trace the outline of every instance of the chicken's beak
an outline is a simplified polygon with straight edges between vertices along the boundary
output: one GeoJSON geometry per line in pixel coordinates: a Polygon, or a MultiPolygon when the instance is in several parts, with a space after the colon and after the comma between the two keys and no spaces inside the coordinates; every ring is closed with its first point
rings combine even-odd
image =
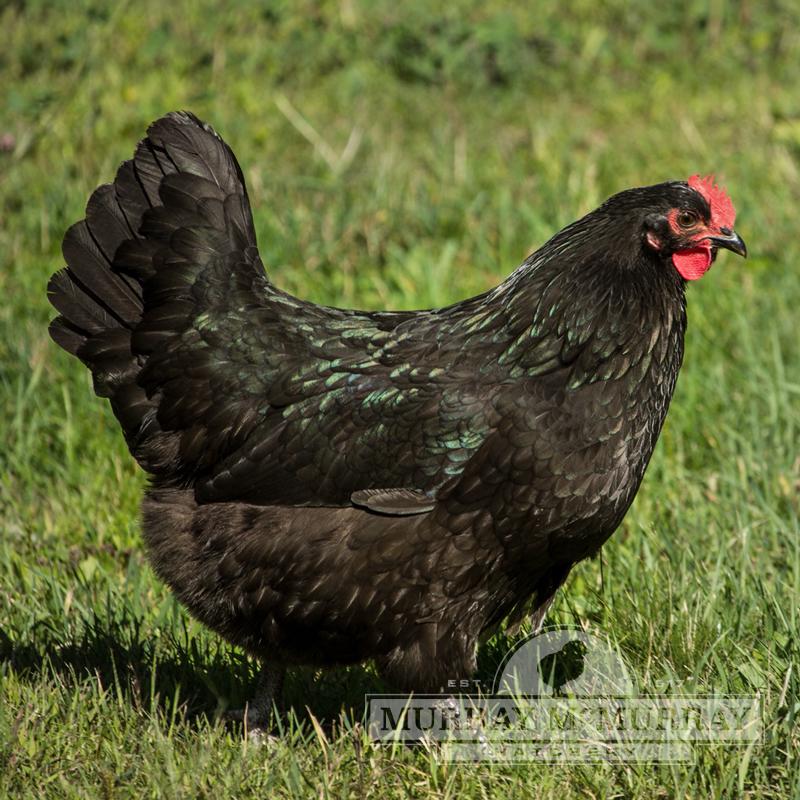
{"type": "Polygon", "coordinates": [[[725,248],[746,258],[747,256],[747,249],[745,243],[742,239],[736,232],[722,227],[719,234],[717,234],[707,237],[712,246],[725,248]]]}

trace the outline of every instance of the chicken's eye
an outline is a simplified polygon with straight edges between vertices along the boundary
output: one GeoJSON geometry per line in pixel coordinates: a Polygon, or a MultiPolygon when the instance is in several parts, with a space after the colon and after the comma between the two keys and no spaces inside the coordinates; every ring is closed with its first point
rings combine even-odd
{"type": "Polygon", "coordinates": [[[678,224],[683,228],[690,228],[697,224],[699,217],[694,211],[684,210],[677,215],[678,224]]]}

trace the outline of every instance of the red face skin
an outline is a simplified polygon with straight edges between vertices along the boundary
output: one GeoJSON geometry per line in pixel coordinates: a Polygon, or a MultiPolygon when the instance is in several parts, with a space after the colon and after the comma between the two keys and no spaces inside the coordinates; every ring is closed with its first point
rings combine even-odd
{"type": "Polygon", "coordinates": [[[667,218],[672,231],[689,243],[690,247],[675,252],[672,256],[673,264],[685,280],[697,280],[710,268],[712,261],[712,245],[708,237],[726,235],[732,232],[736,213],[733,205],[725,190],[714,184],[712,175],[704,178],[695,175],[688,179],[688,186],[703,195],[712,211],[708,225],[701,220],[690,226],[681,225],[679,221],[681,209],[672,209],[667,218]]]}

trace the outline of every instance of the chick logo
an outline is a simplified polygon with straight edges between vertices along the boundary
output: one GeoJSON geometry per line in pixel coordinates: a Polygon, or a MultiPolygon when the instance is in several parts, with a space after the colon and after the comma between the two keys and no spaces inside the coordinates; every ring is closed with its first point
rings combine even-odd
{"type": "Polygon", "coordinates": [[[636,692],[636,686],[622,657],[606,641],[575,628],[559,628],[542,632],[520,642],[509,654],[498,670],[494,682],[495,694],[531,697],[594,697],[631,696],[636,692]]]}

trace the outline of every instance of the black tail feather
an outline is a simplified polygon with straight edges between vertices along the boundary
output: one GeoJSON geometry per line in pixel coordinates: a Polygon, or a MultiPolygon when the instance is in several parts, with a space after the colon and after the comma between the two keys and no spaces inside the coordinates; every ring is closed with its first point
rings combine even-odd
{"type": "MultiPolygon", "coordinates": [[[[72,226],[65,235],[62,250],[67,266],[52,276],[48,286],[49,299],[60,315],[50,325],[50,335],[59,346],[82,360],[92,372],[96,394],[109,398],[133,454],[144,468],[157,474],[173,459],[178,440],[161,429],[156,417],[158,397],[149,397],[137,380],[146,360],[132,345],[133,332],[140,325],[145,309],[146,283],[154,276],[158,253],[168,235],[182,226],[186,212],[192,209],[197,220],[198,186],[202,187],[201,197],[208,198],[201,212],[219,226],[222,205],[232,185],[244,196],[243,176],[232,154],[212,129],[187,112],[169,114],[150,125],[147,138],[139,143],[133,159],[122,164],[113,183],[100,186],[89,198],[85,219],[72,226]]],[[[172,312],[180,315],[181,308],[165,309],[158,323],[169,326],[172,312]]],[[[159,281],[169,286],[178,276],[163,274],[159,281]]]]}

